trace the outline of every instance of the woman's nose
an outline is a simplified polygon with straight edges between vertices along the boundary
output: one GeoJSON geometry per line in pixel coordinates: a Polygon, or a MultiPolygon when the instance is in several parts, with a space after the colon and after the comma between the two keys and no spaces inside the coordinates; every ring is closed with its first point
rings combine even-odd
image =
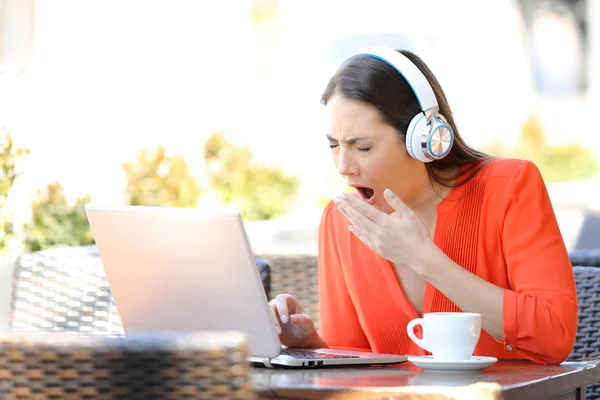
{"type": "Polygon", "coordinates": [[[341,151],[338,156],[337,165],[337,169],[339,174],[343,176],[347,176],[356,175],[358,170],[357,166],[355,164],[350,156],[345,151],[341,151]]]}

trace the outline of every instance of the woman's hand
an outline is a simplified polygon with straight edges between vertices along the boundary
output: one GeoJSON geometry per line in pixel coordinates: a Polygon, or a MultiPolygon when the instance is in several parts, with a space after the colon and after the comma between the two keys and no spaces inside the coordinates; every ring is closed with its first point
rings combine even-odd
{"type": "Polygon", "coordinates": [[[414,269],[417,273],[422,273],[427,264],[426,258],[435,245],[432,240],[429,231],[414,211],[407,206],[403,201],[390,190],[386,189],[384,193],[388,204],[396,211],[391,214],[387,214],[366,203],[358,198],[345,193],[333,199],[339,209],[352,224],[349,228],[359,239],[377,253],[393,263],[414,269]]]}
{"type": "Polygon", "coordinates": [[[340,210],[352,224],[349,228],[357,237],[373,250],[393,263],[413,269],[452,301],[463,311],[482,314],[482,328],[499,341],[504,341],[503,301],[504,291],[505,290],[475,275],[456,263],[434,244],[426,227],[416,214],[388,189],[385,193],[386,199],[395,212],[391,214],[384,213],[355,197],[345,194],[334,199],[340,210]]]}
{"type": "Polygon", "coordinates": [[[307,348],[311,348],[322,347],[322,340],[316,330],[312,319],[305,311],[297,299],[291,295],[287,294],[279,294],[277,297],[269,302],[279,337],[282,344],[288,347],[307,348]]]}

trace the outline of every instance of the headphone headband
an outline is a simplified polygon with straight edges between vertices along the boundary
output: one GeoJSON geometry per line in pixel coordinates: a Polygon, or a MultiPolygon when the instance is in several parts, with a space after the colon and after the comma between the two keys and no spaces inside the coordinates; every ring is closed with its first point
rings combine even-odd
{"type": "Polygon", "coordinates": [[[423,112],[432,109],[436,113],[439,108],[434,92],[423,73],[405,56],[399,52],[387,47],[372,47],[355,54],[348,58],[346,62],[355,57],[360,56],[368,56],[382,61],[396,69],[404,78],[411,88],[415,95],[423,112]]]}

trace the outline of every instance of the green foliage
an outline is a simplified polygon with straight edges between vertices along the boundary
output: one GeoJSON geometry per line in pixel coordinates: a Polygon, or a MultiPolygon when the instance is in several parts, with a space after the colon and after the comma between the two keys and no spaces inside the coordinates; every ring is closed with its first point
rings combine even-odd
{"type": "Polygon", "coordinates": [[[163,147],[159,146],[155,153],[145,150],[141,152],[136,162],[126,163],[122,166],[128,182],[125,192],[129,204],[134,205],[182,207],[196,207],[200,196],[200,189],[196,181],[189,171],[188,164],[182,156],[168,157],[163,147]]]}
{"type": "Polygon", "coordinates": [[[0,233],[0,253],[4,253],[11,250],[11,242],[15,240],[14,233],[14,228],[11,211],[8,209],[7,200],[15,180],[20,174],[17,170],[17,161],[21,158],[26,157],[29,153],[28,149],[15,147],[11,134],[3,129],[0,139],[0,225],[1,229],[0,233]]]}
{"type": "Polygon", "coordinates": [[[32,206],[32,220],[25,228],[25,248],[29,251],[36,251],[50,248],[87,245],[94,242],[84,208],[85,204],[92,201],[89,195],[77,199],[74,205],[68,205],[63,188],[57,181],[47,186],[45,193],[38,190],[32,206]]]}
{"type": "Polygon", "coordinates": [[[598,161],[590,150],[577,143],[571,143],[563,145],[552,145],[547,142],[542,125],[536,116],[531,116],[523,126],[518,143],[514,148],[508,149],[498,142],[492,144],[486,151],[490,154],[520,158],[533,161],[538,167],[547,183],[590,178],[598,173],[598,161]]]}
{"type": "Polygon", "coordinates": [[[285,213],[290,202],[297,193],[299,184],[297,177],[285,175],[278,167],[261,164],[255,161],[249,149],[229,143],[224,137],[222,132],[215,132],[206,142],[204,148],[204,156],[211,184],[221,195],[221,200],[227,204],[232,204],[239,208],[245,220],[258,220],[273,219],[285,213]]]}

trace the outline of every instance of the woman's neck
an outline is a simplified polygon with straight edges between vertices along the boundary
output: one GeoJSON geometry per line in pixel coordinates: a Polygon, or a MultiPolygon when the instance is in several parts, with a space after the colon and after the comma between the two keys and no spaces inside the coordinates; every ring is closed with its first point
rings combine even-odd
{"type": "Polygon", "coordinates": [[[432,179],[429,179],[429,175],[427,173],[426,180],[427,180],[423,187],[407,204],[413,211],[419,215],[427,215],[434,211],[441,202],[450,192],[458,174],[458,168],[455,168],[449,171],[445,171],[439,174],[445,182],[448,182],[449,186],[446,186],[439,183],[432,179]]]}

